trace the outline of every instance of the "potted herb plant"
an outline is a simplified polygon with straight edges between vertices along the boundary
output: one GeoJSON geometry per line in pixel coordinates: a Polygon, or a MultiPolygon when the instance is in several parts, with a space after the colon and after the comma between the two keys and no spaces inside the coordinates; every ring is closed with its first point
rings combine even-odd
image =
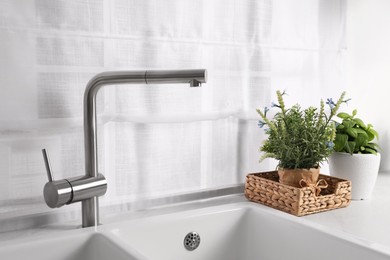
{"type": "Polygon", "coordinates": [[[355,117],[357,113],[356,109],[350,114],[342,112],[337,115],[342,121],[341,123],[337,123],[336,130],[336,137],[334,143],[334,151],[336,152],[329,157],[330,174],[334,176],[346,179],[351,180],[352,184],[352,199],[355,200],[368,199],[371,195],[377,178],[380,162],[379,145],[374,141],[378,139],[378,134],[373,128],[372,124],[366,124],[360,119],[355,117]]]}
{"type": "Polygon", "coordinates": [[[321,100],[319,109],[314,107],[303,109],[298,103],[290,108],[286,108],[283,98],[286,92],[276,91],[278,103],[272,103],[272,107],[279,109],[272,118],[268,118],[267,114],[269,110],[266,106],[265,110],[256,109],[261,118],[259,122],[260,127],[266,126],[265,133],[269,136],[260,148],[263,153],[260,162],[266,158],[273,158],[278,160],[278,165],[279,183],[297,187],[302,187],[302,181],[307,185],[315,185],[318,180],[321,164],[326,161],[333,151],[333,141],[336,135],[335,123],[331,120],[336,114],[341,104],[346,101],[344,100],[345,92],[343,92],[335,104],[330,98],[326,103],[330,108],[328,115],[325,111],[325,102],[321,100]]]}

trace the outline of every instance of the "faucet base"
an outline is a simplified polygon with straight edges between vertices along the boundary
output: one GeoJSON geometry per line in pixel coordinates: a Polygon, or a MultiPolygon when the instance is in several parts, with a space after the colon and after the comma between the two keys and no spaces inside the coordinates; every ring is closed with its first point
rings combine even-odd
{"type": "Polygon", "coordinates": [[[99,222],[99,208],[98,197],[95,197],[81,201],[82,207],[82,227],[88,227],[95,226],[99,225],[98,220],[99,222]]]}

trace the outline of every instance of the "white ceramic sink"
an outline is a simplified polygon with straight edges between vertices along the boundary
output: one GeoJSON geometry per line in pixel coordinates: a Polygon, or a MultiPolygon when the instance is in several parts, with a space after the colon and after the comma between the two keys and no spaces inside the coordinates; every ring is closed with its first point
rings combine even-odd
{"type": "Polygon", "coordinates": [[[89,232],[82,232],[82,234],[73,234],[73,232],[69,232],[65,235],[60,235],[59,237],[47,236],[37,239],[13,243],[9,242],[4,244],[0,244],[0,259],[9,260],[17,260],[21,259],[36,260],[105,260],[109,259],[122,260],[131,260],[139,259],[125,249],[105,236],[99,233],[89,232]]]}
{"type": "Polygon", "coordinates": [[[148,259],[155,260],[195,259],[208,260],[235,260],[258,259],[268,260],[295,259],[305,260],[322,259],[341,259],[346,260],[351,259],[389,259],[390,255],[383,254],[373,250],[364,242],[346,234],[336,234],[332,231],[325,230],[319,226],[307,225],[303,219],[278,212],[252,203],[238,203],[228,205],[155,216],[134,220],[121,222],[118,226],[104,226],[105,232],[110,232],[133,247],[148,259]],[[184,247],[183,242],[186,234],[193,231],[197,232],[201,239],[198,248],[192,251],[187,251],[184,247]]]}
{"type": "Polygon", "coordinates": [[[128,259],[167,260],[250,260],[255,259],[270,260],[295,259],[304,260],[341,259],[345,260],[366,259],[380,260],[390,259],[390,249],[381,250],[373,243],[334,229],[329,229],[304,217],[300,218],[260,205],[241,200],[226,203],[208,204],[197,203],[123,215],[109,221],[97,228],[79,229],[67,231],[52,231],[37,238],[33,236],[22,239],[13,240],[0,243],[0,259],[59,260],[101,260],[105,259],[116,260],[128,259]],[[197,232],[200,236],[200,244],[194,251],[187,251],[184,246],[184,238],[190,232],[197,232]]]}

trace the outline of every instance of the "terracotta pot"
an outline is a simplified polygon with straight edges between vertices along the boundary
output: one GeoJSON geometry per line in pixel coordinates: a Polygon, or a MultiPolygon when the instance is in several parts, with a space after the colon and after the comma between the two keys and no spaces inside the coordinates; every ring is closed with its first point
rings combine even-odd
{"type": "Polygon", "coordinates": [[[304,180],[305,184],[309,185],[313,184],[314,186],[317,182],[319,177],[320,172],[320,168],[300,169],[292,169],[280,168],[278,169],[279,181],[282,185],[283,184],[300,188],[302,186],[300,184],[301,180],[304,180]]]}

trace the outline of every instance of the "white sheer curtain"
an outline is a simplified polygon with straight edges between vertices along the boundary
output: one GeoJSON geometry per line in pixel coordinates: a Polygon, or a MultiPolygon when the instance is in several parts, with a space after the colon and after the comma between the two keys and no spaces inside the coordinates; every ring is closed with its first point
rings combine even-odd
{"type": "Polygon", "coordinates": [[[46,177],[40,149],[45,147],[49,150],[56,179],[84,174],[84,155],[82,125],[82,96],[87,81],[96,73],[107,70],[174,69],[207,68],[210,80],[199,89],[180,85],[143,85],[107,87],[99,93],[98,102],[99,120],[99,155],[100,171],[105,174],[109,184],[108,192],[102,199],[102,205],[185,193],[240,184],[248,172],[273,169],[273,162],[258,163],[258,148],[263,138],[263,131],[257,128],[255,108],[271,104],[276,89],[287,89],[291,101],[307,104],[329,96],[338,96],[345,84],[345,2],[341,0],[183,0],[70,0],[66,1],[38,0],[2,0],[0,5],[0,201],[2,218],[50,211],[44,205],[41,193],[46,177]]]}

